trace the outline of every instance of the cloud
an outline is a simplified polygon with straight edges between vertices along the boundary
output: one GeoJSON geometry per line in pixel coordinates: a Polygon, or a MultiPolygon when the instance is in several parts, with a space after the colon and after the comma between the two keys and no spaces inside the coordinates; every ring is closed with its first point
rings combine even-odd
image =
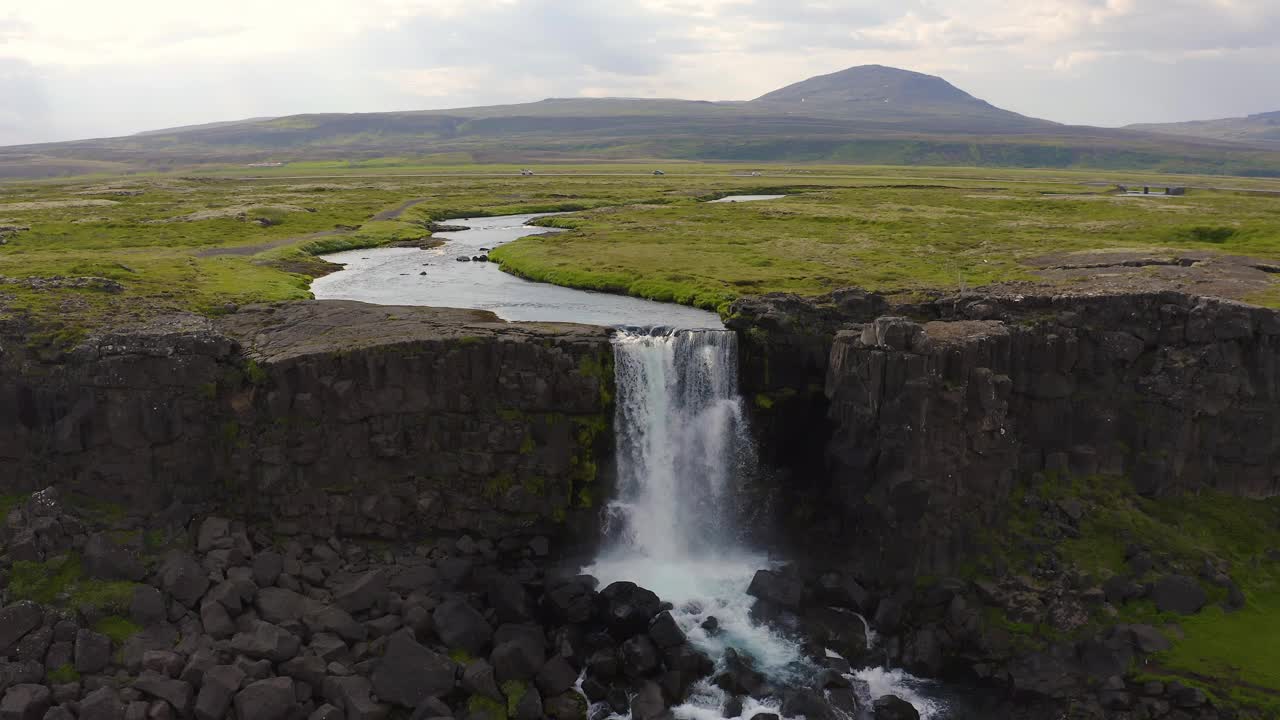
{"type": "Polygon", "coordinates": [[[806,77],[865,63],[879,63],[939,74],[999,106],[1067,122],[1116,123],[1250,113],[1280,108],[1280,84],[1268,75],[1280,52],[1280,2],[1261,0],[907,0],[574,0],[227,0],[205,4],[167,0],[64,0],[15,4],[0,14],[0,144],[91,136],[241,117],[329,111],[371,111],[518,102],[553,96],[618,95],[744,100],[806,77]]]}

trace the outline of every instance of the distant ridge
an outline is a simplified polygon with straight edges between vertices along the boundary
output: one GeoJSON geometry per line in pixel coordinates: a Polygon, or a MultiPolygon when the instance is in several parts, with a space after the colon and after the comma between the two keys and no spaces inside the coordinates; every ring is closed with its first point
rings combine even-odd
{"type": "MultiPolygon", "coordinates": [[[[939,77],[880,65],[863,65],[803,80],[748,101],[720,102],[671,99],[605,98],[553,98],[531,103],[452,109],[399,112],[310,114],[209,123],[146,132],[125,137],[0,148],[0,178],[196,167],[218,164],[406,158],[422,162],[526,163],[644,159],[756,162],[813,162],[1126,169],[1158,168],[1167,172],[1229,173],[1280,176],[1280,154],[1240,146],[1238,138],[1159,134],[1143,129],[1112,129],[1064,125],[1011,112],[973,96],[939,77]]],[[[1248,119],[1272,122],[1269,114],[1248,119]]]]}
{"type": "Polygon", "coordinates": [[[1248,144],[1260,147],[1280,149],[1280,110],[1250,115],[1246,117],[1172,123],[1154,123],[1130,125],[1127,129],[1141,131],[1202,138],[1248,144]]]}

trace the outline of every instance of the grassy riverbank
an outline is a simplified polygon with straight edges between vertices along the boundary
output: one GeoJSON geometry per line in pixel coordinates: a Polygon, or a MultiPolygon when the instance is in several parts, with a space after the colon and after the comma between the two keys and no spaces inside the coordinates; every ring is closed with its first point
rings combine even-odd
{"type": "MultiPolygon", "coordinates": [[[[314,255],[337,250],[426,241],[432,220],[468,215],[542,211],[576,211],[549,221],[573,232],[518,240],[495,253],[506,270],[537,279],[722,309],[737,295],[783,290],[811,294],[849,285],[891,290],[970,287],[996,282],[1031,281],[1073,285],[1086,279],[1044,273],[1043,267],[1074,263],[1068,252],[1102,250],[1171,256],[1194,253],[1280,260],[1280,197],[1209,189],[1174,198],[1124,198],[1107,195],[1107,181],[1159,183],[1159,177],[1060,171],[815,166],[797,168],[670,164],[666,176],[652,176],[648,165],[560,166],[523,178],[504,167],[384,167],[327,165],[273,169],[257,178],[236,177],[237,168],[196,176],[117,177],[0,185],[0,260],[0,317],[34,319],[51,340],[67,341],[94,327],[183,309],[214,315],[235,304],[307,298],[310,279],[331,269],[314,255]],[[788,192],[784,200],[753,204],[703,204],[708,197],[760,191],[788,192]]],[[[1280,305],[1274,275],[1229,287],[1221,293],[1280,305]]],[[[1178,177],[1173,182],[1280,192],[1280,183],[1251,179],[1178,177]]]]}

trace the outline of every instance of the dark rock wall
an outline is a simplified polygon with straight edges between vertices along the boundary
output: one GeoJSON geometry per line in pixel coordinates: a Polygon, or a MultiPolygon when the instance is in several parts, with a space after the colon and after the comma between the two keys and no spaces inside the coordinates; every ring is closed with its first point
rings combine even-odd
{"type": "Polygon", "coordinates": [[[10,350],[0,380],[0,471],[8,494],[55,485],[105,502],[159,509],[175,500],[222,509],[250,519],[271,519],[278,532],[398,537],[456,530],[494,535],[555,530],[602,493],[592,487],[611,445],[612,349],[605,329],[568,325],[502,323],[490,314],[411,308],[375,308],[354,303],[307,303],[288,307],[248,309],[216,322],[185,318],[96,340],[59,364],[27,362],[10,350]]]}
{"type": "MultiPolygon", "coordinates": [[[[806,307],[801,322],[820,318],[819,331],[793,347],[795,327],[777,319],[795,299],[740,307],[739,328],[756,337],[751,363],[761,365],[782,358],[810,357],[832,326],[824,372],[829,427],[821,471],[796,472],[784,493],[783,511],[797,535],[839,540],[868,572],[941,573],[954,570],[972,548],[974,530],[990,522],[1016,483],[1034,481],[1038,474],[1127,476],[1143,494],[1156,495],[1209,489],[1258,498],[1280,493],[1280,313],[1233,303],[1167,293],[1117,296],[951,298],[885,308],[880,318],[868,317],[880,305],[865,298],[844,311],[828,298],[806,307]]],[[[756,374],[744,373],[748,392],[772,392],[756,374]]]]}

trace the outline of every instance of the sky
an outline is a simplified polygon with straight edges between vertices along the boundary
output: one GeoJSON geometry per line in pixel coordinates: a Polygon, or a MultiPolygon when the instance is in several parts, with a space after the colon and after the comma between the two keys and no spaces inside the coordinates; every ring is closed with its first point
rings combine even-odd
{"type": "Polygon", "coordinates": [[[0,0],[0,145],[110,136],[188,124],[313,112],[364,112],[442,108],[533,101],[549,97],[622,96],[744,101],[795,81],[861,64],[882,64],[935,74],[1000,107],[1061,122],[1110,126],[1235,116],[1280,109],[1280,0],[720,0],[89,0],[0,0]]]}

